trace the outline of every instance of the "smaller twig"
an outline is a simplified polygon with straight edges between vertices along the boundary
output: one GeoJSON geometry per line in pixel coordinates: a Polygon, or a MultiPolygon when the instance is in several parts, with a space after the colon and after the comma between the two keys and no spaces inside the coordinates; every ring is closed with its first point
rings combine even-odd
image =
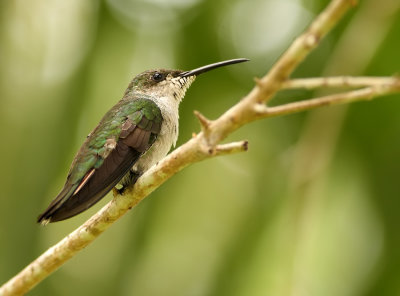
{"type": "Polygon", "coordinates": [[[308,100],[297,102],[290,103],[274,107],[269,107],[265,106],[264,108],[259,107],[254,109],[258,114],[258,118],[272,117],[294,113],[317,108],[318,107],[330,105],[335,105],[353,102],[356,101],[367,100],[372,99],[379,96],[387,95],[391,93],[398,92],[400,89],[400,84],[396,82],[396,83],[390,86],[379,86],[369,87],[357,90],[325,96],[308,100]]]}
{"type": "Polygon", "coordinates": [[[199,120],[204,137],[202,137],[202,141],[200,143],[200,148],[205,154],[214,155],[216,154],[216,145],[210,143],[210,135],[212,132],[210,126],[213,122],[207,118],[197,110],[194,110],[194,114],[198,119],[199,120]]]}
{"type": "Polygon", "coordinates": [[[359,88],[363,87],[376,86],[393,85],[399,83],[400,79],[396,77],[361,77],[341,76],[336,77],[327,77],[315,78],[293,79],[285,81],[282,86],[283,89],[298,89],[302,88],[307,89],[313,89],[322,87],[339,88],[359,88]]]}
{"type": "Polygon", "coordinates": [[[202,114],[199,111],[195,110],[194,109],[194,114],[198,119],[200,123],[202,131],[203,131],[205,135],[209,135],[208,134],[210,131],[210,124],[213,122],[207,118],[202,114]]]}
{"type": "Polygon", "coordinates": [[[217,145],[215,151],[216,151],[216,155],[223,155],[230,154],[247,151],[248,149],[248,141],[244,140],[246,141],[232,142],[230,143],[217,145]]]}

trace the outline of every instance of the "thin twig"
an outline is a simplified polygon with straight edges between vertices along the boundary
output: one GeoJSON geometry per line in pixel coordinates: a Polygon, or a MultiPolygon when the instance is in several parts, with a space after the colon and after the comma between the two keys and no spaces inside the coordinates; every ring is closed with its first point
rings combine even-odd
{"type": "Polygon", "coordinates": [[[257,107],[256,110],[261,118],[273,117],[295,113],[313,109],[324,106],[342,104],[364,100],[369,100],[381,96],[388,95],[392,93],[400,92],[400,79],[394,79],[392,85],[382,84],[384,85],[377,85],[357,90],[335,94],[312,99],[280,105],[275,107],[257,107]]]}
{"type": "Polygon", "coordinates": [[[323,87],[332,88],[357,88],[373,86],[393,85],[399,82],[399,78],[395,77],[363,77],[341,76],[336,77],[321,77],[313,78],[293,79],[286,81],[282,85],[282,89],[314,89],[323,87]]]}
{"type": "Polygon", "coordinates": [[[248,141],[242,141],[238,142],[234,142],[226,144],[217,145],[216,150],[216,154],[219,155],[225,155],[239,152],[243,152],[248,150],[248,141]]]}

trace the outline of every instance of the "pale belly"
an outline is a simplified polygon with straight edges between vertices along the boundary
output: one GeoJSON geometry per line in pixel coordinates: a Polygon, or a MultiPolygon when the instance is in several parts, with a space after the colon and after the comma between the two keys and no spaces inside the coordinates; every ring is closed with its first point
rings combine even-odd
{"type": "Polygon", "coordinates": [[[167,155],[171,148],[176,142],[177,134],[174,127],[171,126],[163,132],[163,130],[161,130],[160,134],[149,150],[145,152],[132,168],[132,171],[137,172],[140,174],[146,171],[167,155]]]}
{"type": "Polygon", "coordinates": [[[145,152],[133,166],[131,169],[132,173],[128,173],[119,183],[124,186],[131,184],[138,176],[142,174],[158,162],[167,155],[170,150],[172,146],[175,146],[177,140],[178,134],[178,119],[177,114],[164,114],[167,112],[163,112],[163,118],[164,118],[160,132],[156,140],[153,144],[148,151],[145,152]]]}

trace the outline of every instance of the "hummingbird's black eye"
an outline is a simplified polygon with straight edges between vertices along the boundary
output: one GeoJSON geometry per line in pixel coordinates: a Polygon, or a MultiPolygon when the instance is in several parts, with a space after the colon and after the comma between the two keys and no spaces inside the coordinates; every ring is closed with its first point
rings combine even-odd
{"type": "Polygon", "coordinates": [[[157,72],[152,75],[152,79],[157,82],[161,81],[162,79],[163,81],[164,75],[158,72],[157,72]]]}

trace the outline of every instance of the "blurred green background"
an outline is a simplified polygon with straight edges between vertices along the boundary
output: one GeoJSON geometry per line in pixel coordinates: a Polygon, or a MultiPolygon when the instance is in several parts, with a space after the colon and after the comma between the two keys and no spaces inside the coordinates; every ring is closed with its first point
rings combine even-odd
{"type": "MultiPolygon", "coordinates": [[[[191,166],[172,178],[91,245],[34,289],[29,295],[232,295],[400,295],[400,111],[400,95],[370,101],[256,122],[246,126],[232,135],[229,140],[249,139],[250,149],[245,153],[213,159],[191,166]]],[[[40,227],[34,222],[37,216],[60,190],[75,152],[104,113],[120,99],[131,78],[144,70],[162,67],[188,70],[205,64],[236,57],[250,58],[251,62],[217,70],[199,77],[189,91],[180,109],[181,118],[179,146],[200,129],[192,110],[199,110],[209,118],[215,118],[253,88],[253,76],[263,76],[287,46],[327,4],[327,0],[192,0],[22,1],[0,1],[0,282],[5,282],[45,250],[76,228],[110,200],[110,196],[88,211],[67,221],[40,227]]],[[[400,2],[396,0],[363,0],[294,73],[295,78],[329,75],[394,75],[400,70],[400,2]]],[[[273,104],[308,98],[323,93],[298,90],[279,94],[273,104]]]]}

